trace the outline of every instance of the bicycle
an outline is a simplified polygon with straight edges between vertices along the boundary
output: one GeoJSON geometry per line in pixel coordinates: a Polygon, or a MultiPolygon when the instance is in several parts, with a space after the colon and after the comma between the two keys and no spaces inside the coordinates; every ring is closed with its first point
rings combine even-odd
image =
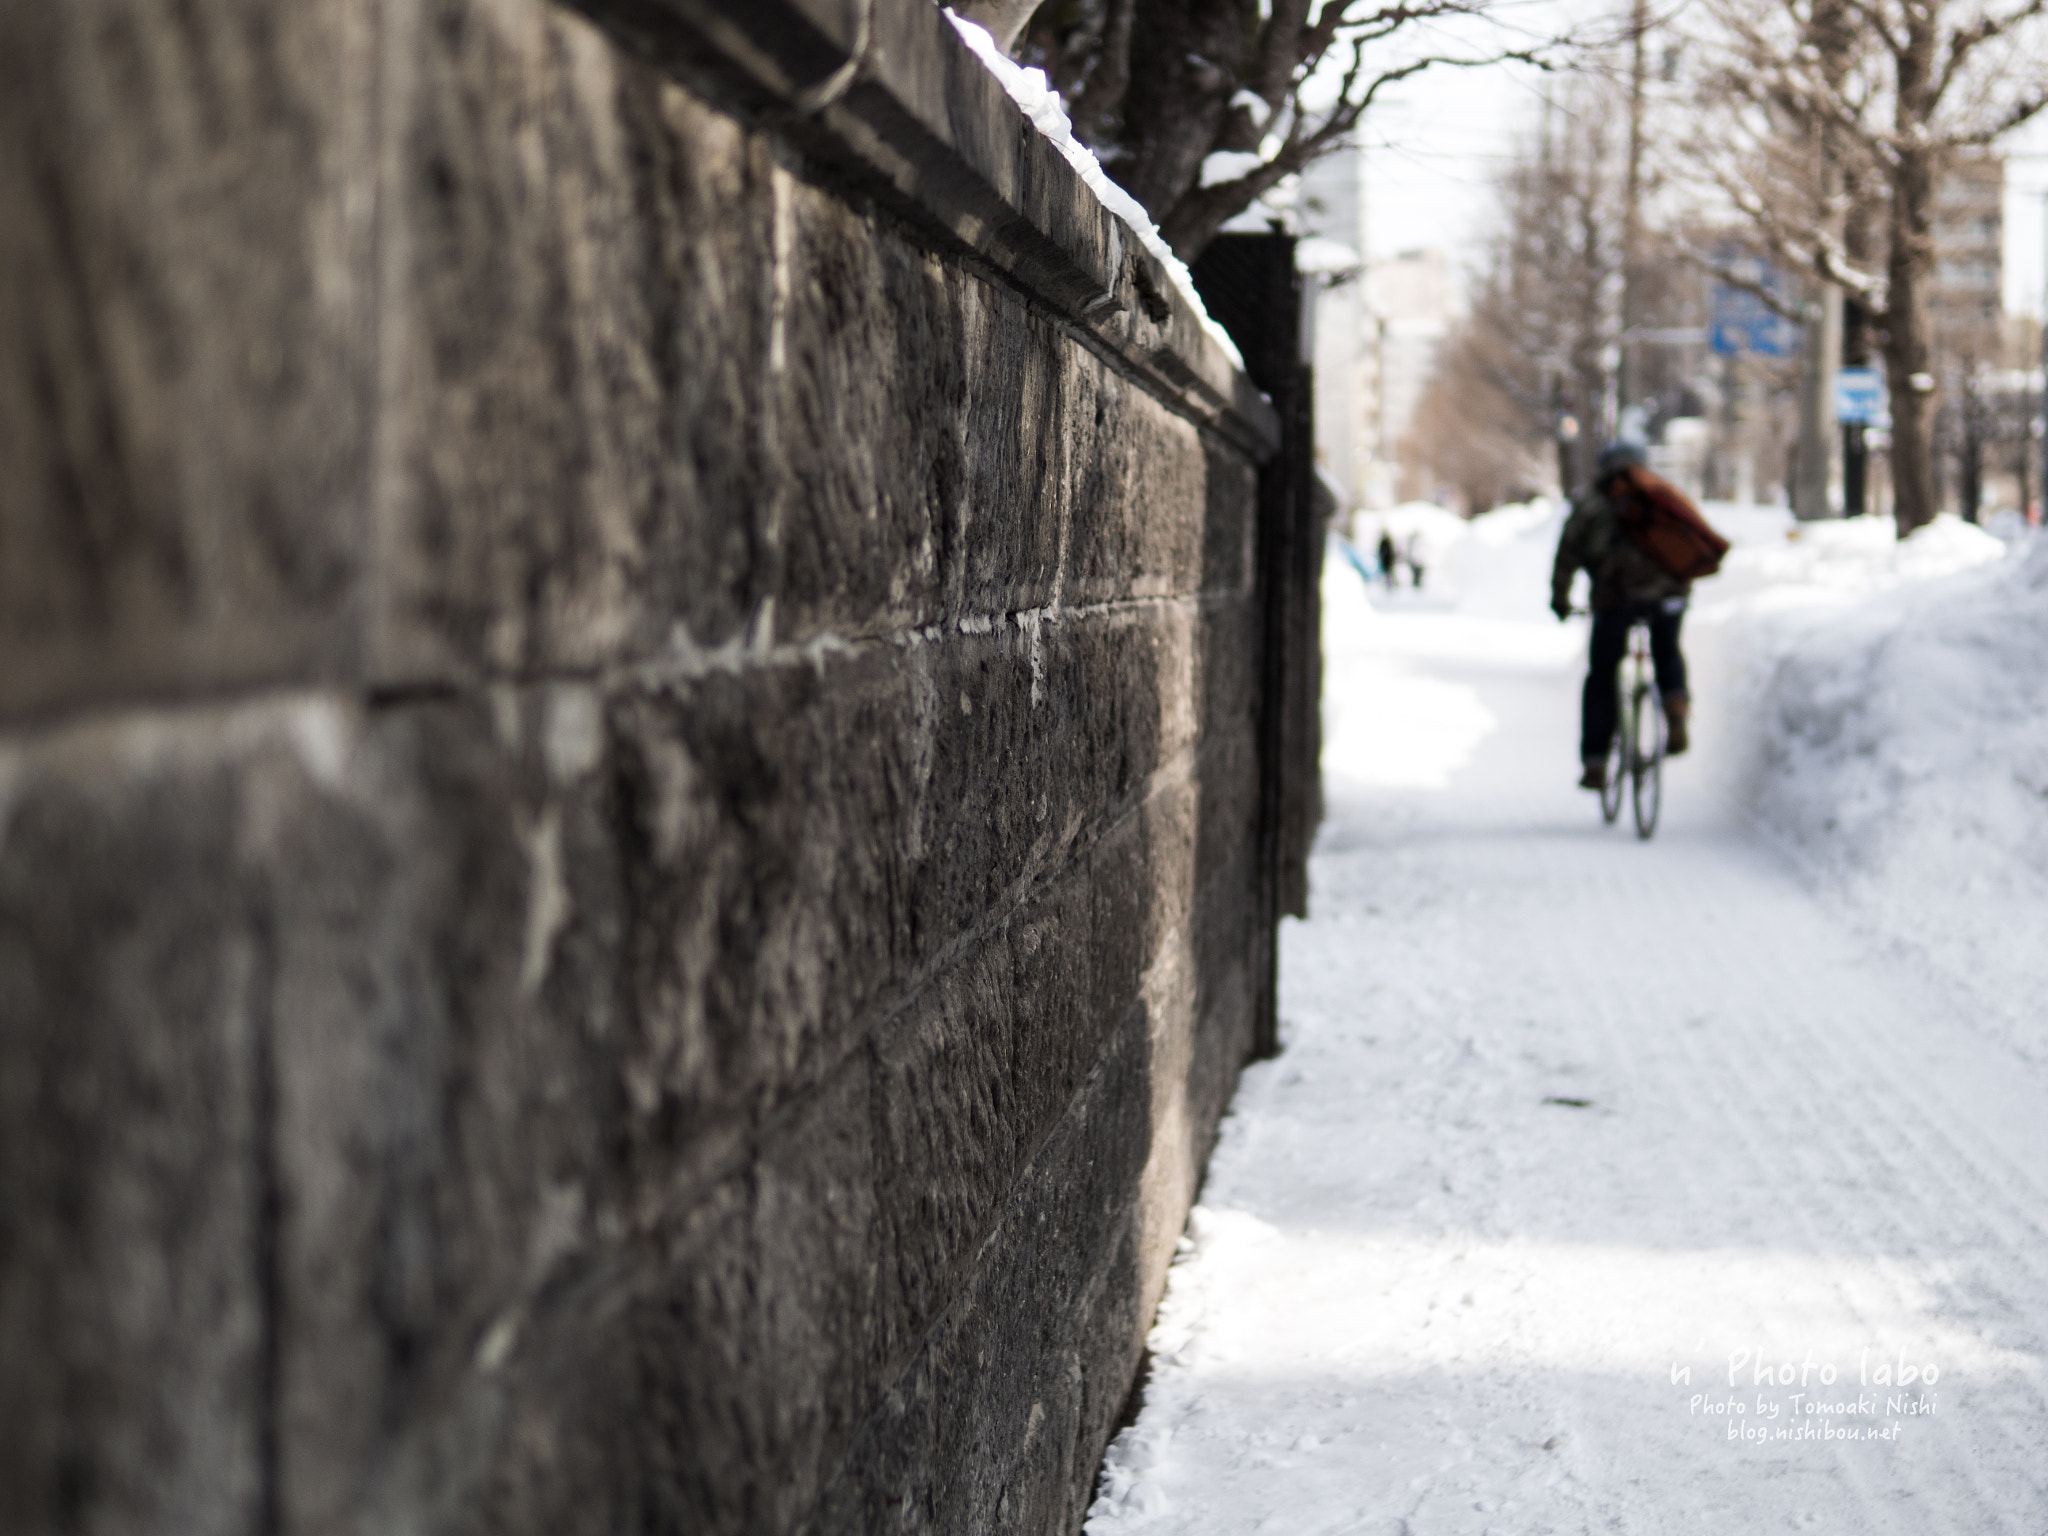
{"type": "Polygon", "coordinates": [[[1605,783],[1600,793],[1603,822],[1611,825],[1619,818],[1624,775],[1630,780],[1635,827],[1640,841],[1652,837],[1661,808],[1662,769],[1666,753],[1667,723],[1655,679],[1647,618],[1637,618],[1630,625],[1627,650],[1618,673],[1618,726],[1607,754],[1605,783]]]}

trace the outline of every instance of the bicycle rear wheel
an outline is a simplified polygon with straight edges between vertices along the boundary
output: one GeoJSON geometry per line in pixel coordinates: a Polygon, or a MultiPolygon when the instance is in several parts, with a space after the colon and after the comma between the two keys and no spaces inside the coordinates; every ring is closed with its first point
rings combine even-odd
{"type": "Polygon", "coordinates": [[[1639,839],[1649,839],[1654,832],[1661,808],[1661,783],[1666,744],[1666,720],[1657,694],[1647,681],[1639,680],[1632,691],[1628,711],[1633,750],[1630,771],[1634,820],[1639,839]]]}
{"type": "MultiPolygon", "coordinates": [[[[1607,752],[1605,781],[1600,796],[1603,822],[1610,825],[1617,821],[1622,805],[1624,784],[1631,758],[1631,728],[1626,707],[1617,707],[1617,727],[1607,752]]],[[[1620,698],[1617,705],[1625,705],[1625,698],[1620,698]]]]}

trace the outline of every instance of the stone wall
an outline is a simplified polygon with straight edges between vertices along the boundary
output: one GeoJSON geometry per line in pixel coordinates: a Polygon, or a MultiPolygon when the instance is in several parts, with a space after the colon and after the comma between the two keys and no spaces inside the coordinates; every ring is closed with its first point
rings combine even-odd
{"type": "Polygon", "coordinates": [[[1260,840],[1258,470],[1278,440],[1275,418],[1175,294],[921,0],[591,0],[576,13],[541,0],[0,0],[0,1093],[0,1530],[11,1532],[1068,1532],[1078,1526],[1202,1163],[1263,1002],[1274,897],[1260,840]]]}

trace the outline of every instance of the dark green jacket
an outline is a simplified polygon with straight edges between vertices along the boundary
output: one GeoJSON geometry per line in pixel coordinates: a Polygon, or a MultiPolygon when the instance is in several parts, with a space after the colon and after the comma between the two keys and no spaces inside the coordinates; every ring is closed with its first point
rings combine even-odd
{"type": "Polygon", "coordinates": [[[1614,506],[1602,489],[1589,486],[1573,497],[1572,509],[1562,531],[1552,574],[1553,607],[1561,610],[1567,602],[1573,577],[1578,570],[1585,569],[1591,577],[1590,608],[1597,613],[1631,604],[1650,603],[1689,593],[1691,583],[1664,572],[1621,528],[1614,506]]]}

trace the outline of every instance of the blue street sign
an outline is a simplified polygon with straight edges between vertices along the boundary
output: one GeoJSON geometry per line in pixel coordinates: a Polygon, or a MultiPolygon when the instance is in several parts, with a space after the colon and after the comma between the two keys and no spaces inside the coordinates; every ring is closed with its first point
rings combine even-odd
{"type": "Polygon", "coordinates": [[[1841,423],[1880,426],[1888,425],[1885,392],[1881,376],[1875,368],[1856,367],[1839,369],[1836,379],[1836,417],[1841,423]]]}
{"type": "MultiPolygon", "coordinates": [[[[1726,355],[1749,353],[1774,357],[1791,356],[1800,346],[1800,328],[1775,310],[1751,288],[1716,281],[1712,291],[1711,344],[1714,351],[1726,355]]],[[[1722,270],[1778,298],[1783,292],[1782,280],[1770,261],[1730,248],[1716,251],[1716,263],[1722,270]]]]}

